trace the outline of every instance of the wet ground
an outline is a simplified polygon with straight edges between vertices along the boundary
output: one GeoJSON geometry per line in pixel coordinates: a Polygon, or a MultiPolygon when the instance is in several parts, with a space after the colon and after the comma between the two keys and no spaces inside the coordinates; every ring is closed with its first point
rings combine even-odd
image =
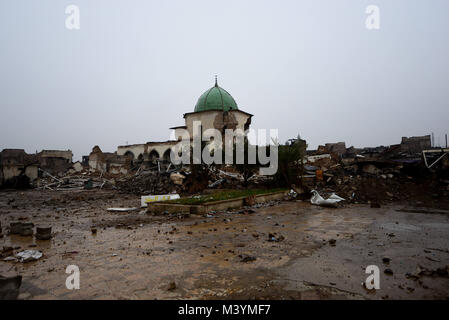
{"type": "Polygon", "coordinates": [[[317,207],[301,201],[284,201],[255,209],[246,213],[230,212],[217,213],[209,217],[152,216],[141,210],[123,213],[105,211],[110,207],[139,207],[140,199],[134,196],[103,190],[55,192],[54,191],[0,191],[0,219],[4,236],[0,240],[0,249],[5,246],[15,247],[14,253],[29,249],[42,251],[43,257],[37,261],[25,263],[0,261],[0,275],[23,275],[20,299],[300,299],[449,299],[449,211],[398,204],[372,208],[367,205],[346,205],[339,209],[317,207]],[[52,225],[54,238],[46,241],[8,234],[9,223],[15,221],[32,222],[36,225],[52,225]],[[380,289],[369,291],[361,285],[368,276],[364,269],[369,265],[377,265],[380,271],[380,289]],[[80,270],[80,290],[66,289],[67,265],[77,265],[80,270]]]}

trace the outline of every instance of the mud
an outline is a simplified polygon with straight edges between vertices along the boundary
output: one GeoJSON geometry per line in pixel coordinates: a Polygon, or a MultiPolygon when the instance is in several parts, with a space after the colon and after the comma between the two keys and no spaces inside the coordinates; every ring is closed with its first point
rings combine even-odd
{"type": "Polygon", "coordinates": [[[4,236],[0,240],[0,247],[14,247],[14,253],[31,248],[43,252],[43,257],[36,262],[20,263],[0,261],[0,274],[4,276],[23,275],[19,299],[322,299],[449,299],[449,280],[444,272],[449,265],[449,211],[398,204],[372,208],[368,205],[351,204],[337,209],[316,207],[301,201],[284,201],[278,205],[256,208],[253,213],[223,212],[207,217],[149,216],[144,210],[121,213],[105,211],[109,207],[139,207],[139,197],[103,190],[57,192],[32,190],[23,192],[13,191],[0,193],[0,219],[4,236]],[[50,241],[8,234],[9,222],[22,221],[52,227],[53,236],[50,241]],[[368,291],[362,285],[368,275],[364,269],[369,265],[377,265],[380,269],[380,290],[368,291]],[[65,285],[67,265],[77,265],[80,270],[80,290],[68,290],[65,285]],[[384,269],[391,269],[393,275],[384,274],[384,269]],[[423,269],[443,272],[416,272],[423,269]]]}

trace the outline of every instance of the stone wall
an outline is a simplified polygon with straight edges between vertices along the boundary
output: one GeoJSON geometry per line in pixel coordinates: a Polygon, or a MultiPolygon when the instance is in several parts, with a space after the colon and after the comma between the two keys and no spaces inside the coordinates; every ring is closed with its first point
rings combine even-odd
{"type": "Polygon", "coordinates": [[[28,154],[22,149],[4,149],[0,154],[0,186],[2,186],[5,182],[21,175],[25,175],[29,178],[31,182],[38,178],[38,157],[33,154],[28,154]]]}
{"type": "Polygon", "coordinates": [[[419,153],[423,151],[423,150],[430,149],[431,147],[431,138],[430,134],[425,136],[406,137],[402,137],[400,148],[401,148],[401,152],[410,154],[419,153]]]}
{"type": "Polygon", "coordinates": [[[72,162],[73,154],[71,150],[42,150],[38,155],[39,157],[44,158],[48,157],[53,158],[61,158],[66,159],[68,163],[71,163],[72,162]]]}

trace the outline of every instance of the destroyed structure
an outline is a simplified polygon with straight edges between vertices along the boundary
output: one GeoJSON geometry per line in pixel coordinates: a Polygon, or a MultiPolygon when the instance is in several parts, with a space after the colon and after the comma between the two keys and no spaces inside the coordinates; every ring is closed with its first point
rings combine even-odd
{"type": "Polygon", "coordinates": [[[430,135],[415,137],[402,137],[401,143],[396,145],[362,148],[346,147],[344,142],[334,143],[328,143],[323,146],[319,146],[316,150],[307,150],[304,169],[304,184],[312,188],[320,188],[325,192],[335,191],[340,195],[352,202],[367,203],[378,203],[382,201],[397,200],[412,196],[410,195],[417,190],[406,190],[407,186],[414,187],[410,182],[415,178],[420,179],[420,183],[425,184],[428,190],[433,190],[434,194],[447,195],[449,190],[448,181],[446,176],[449,165],[449,149],[432,147],[430,135]],[[432,172],[441,172],[437,179],[432,176],[432,172]]]}
{"type": "MultiPolygon", "coordinates": [[[[176,140],[119,146],[116,152],[103,152],[99,146],[94,146],[89,156],[83,156],[82,161],[72,162],[72,151],[44,150],[34,155],[27,155],[24,150],[5,149],[0,178],[0,186],[5,181],[17,176],[27,176],[32,184],[39,177],[52,177],[53,183],[44,184],[47,188],[60,187],[64,184],[58,177],[68,176],[83,172],[94,173],[123,176],[139,170],[167,169],[170,165],[170,154],[173,148],[182,138],[182,133],[186,130],[192,139],[194,134],[193,121],[201,121],[201,133],[212,128],[219,130],[224,137],[226,129],[239,129],[243,132],[250,128],[252,115],[239,109],[235,100],[226,90],[220,87],[216,78],[214,86],[203,93],[198,100],[193,111],[184,114],[184,125],[170,128],[174,131],[176,140]]],[[[75,184],[78,187],[83,187],[80,178],[76,178],[80,182],[75,184]]],[[[99,185],[104,185],[104,181],[98,181],[99,185]]]]}
{"type": "Polygon", "coordinates": [[[184,114],[185,125],[169,128],[173,130],[177,140],[166,141],[162,142],[148,142],[144,144],[138,144],[119,146],[116,152],[117,156],[127,156],[135,163],[141,163],[146,162],[151,164],[158,160],[162,161],[166,163],[170,160],[170,153],[172,149],[182,138],[182,134],[183,130],[187,130],[191,138],[194,134],[193,121],[201,121],[201,132],[203,133],[208,129],[213,128],[219,130],[224,137],[225,129],[240,129],[245,132],[250,127],[252,115],[239,109],[235,100],[228,92],[219,86],[216,79],[214,86],[203,93],[199,98],[196,104],[193,112],[189,112],[184,114]]]}
{"type": "MultiPolygon", "coordinates": [[[[253,115],[239,109],[235,100],[227,91],[220,87],[215,78],[215,84],[199,97],[193,111],[184,114],[184,125],[170,128],[174,130],[175,140],[118,146],[116,152],[103,152],[99,146],[94,146],[89,156],[83,156],[82,161],[72,162],[72,150],[43,150],[35,154],[28,154],[22,149],[5,149],[0,154],[0,187],[22,187],[29,184],[42,188],[53,190],[69,188],[86,188],[110,186],[134,193],[166,193],[185,190],[185,178],[189,173],[189,169],[171,166],[170,156],[173,149],[183,138],[183,133],[187,131],[191,140],[194,135],[194,121],[200,121],[202,134],[209,129],[217,129],[225,136],[225,129],[240,129],[242,133],[249,129],[253,115]],[[40,183],[36,183],[37,178],[42,178],[40,183]]],[[[447,149],[432,148],[431,135],[416,137],[402,137],[400,144],[370,148],[356,148],[352,146],[347,148],[345,142],[329,143],[318,146],[317,150],[307,150],[302,180],[312,179],[311,187],[315,187],[314,183],[322,181],[338,186],[347,185],[352,176],[358,177],[362,174],[387,177],[397,174],[404,165],[423,164],[428,168],[441,166],[447,167],[449,160],[447,149]]],[[[203,182],[214,187],[227,185],[224,181],[234,181],[238,175],[234,172],[225,173],[219,169],[220,173],[214,177],[215,181],[203,182]]],[[[348,196],[352,196],[355,186],[351,185],[344,193],[348,196]]],[[[253,182],[259,178],[254,176],[253,182]]]]}
{"type": "Polygon", "coordinates": [[[20,187],[29,184],[30,181],[37,179],[38,175],[39,162],[37,156],[28,154],[22,149],[4,149],[0,154],[0,186],[9,187],[20,187]]]}
{"type": "Polygon", "coordinates": [[[30,183],[34,182],[44,171],[52,175],[64,175],[73,166],[72,159],[73,155],[71,150],[42,150],[41,152],[34,154],[28,154],[22,149],[4,149],[0,154],[0,187],[24,187],[30,183]]]}

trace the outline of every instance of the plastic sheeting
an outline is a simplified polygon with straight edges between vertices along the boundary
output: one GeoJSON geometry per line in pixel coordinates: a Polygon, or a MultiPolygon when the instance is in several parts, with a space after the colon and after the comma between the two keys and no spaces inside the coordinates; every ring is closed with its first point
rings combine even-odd
{"type": "Polygon", "coordinates": [[[25,250],[16,254],[16,256],[19,260],[21,262],[26,262],[40,259],[42,257],[42,253],[40,251],[34,250],[25,250]]]}
{"type": "Polygon", "coordinates": [[[336,206],[338,202],[342,201],[346,200],[345,199],[333,193],[327,198],[329,199],[325,199],[315,190],[311,191],[313,195],[310,201],[311,201],[312,204],[322,206],[327,206],[334,207],[336,206]]]}

